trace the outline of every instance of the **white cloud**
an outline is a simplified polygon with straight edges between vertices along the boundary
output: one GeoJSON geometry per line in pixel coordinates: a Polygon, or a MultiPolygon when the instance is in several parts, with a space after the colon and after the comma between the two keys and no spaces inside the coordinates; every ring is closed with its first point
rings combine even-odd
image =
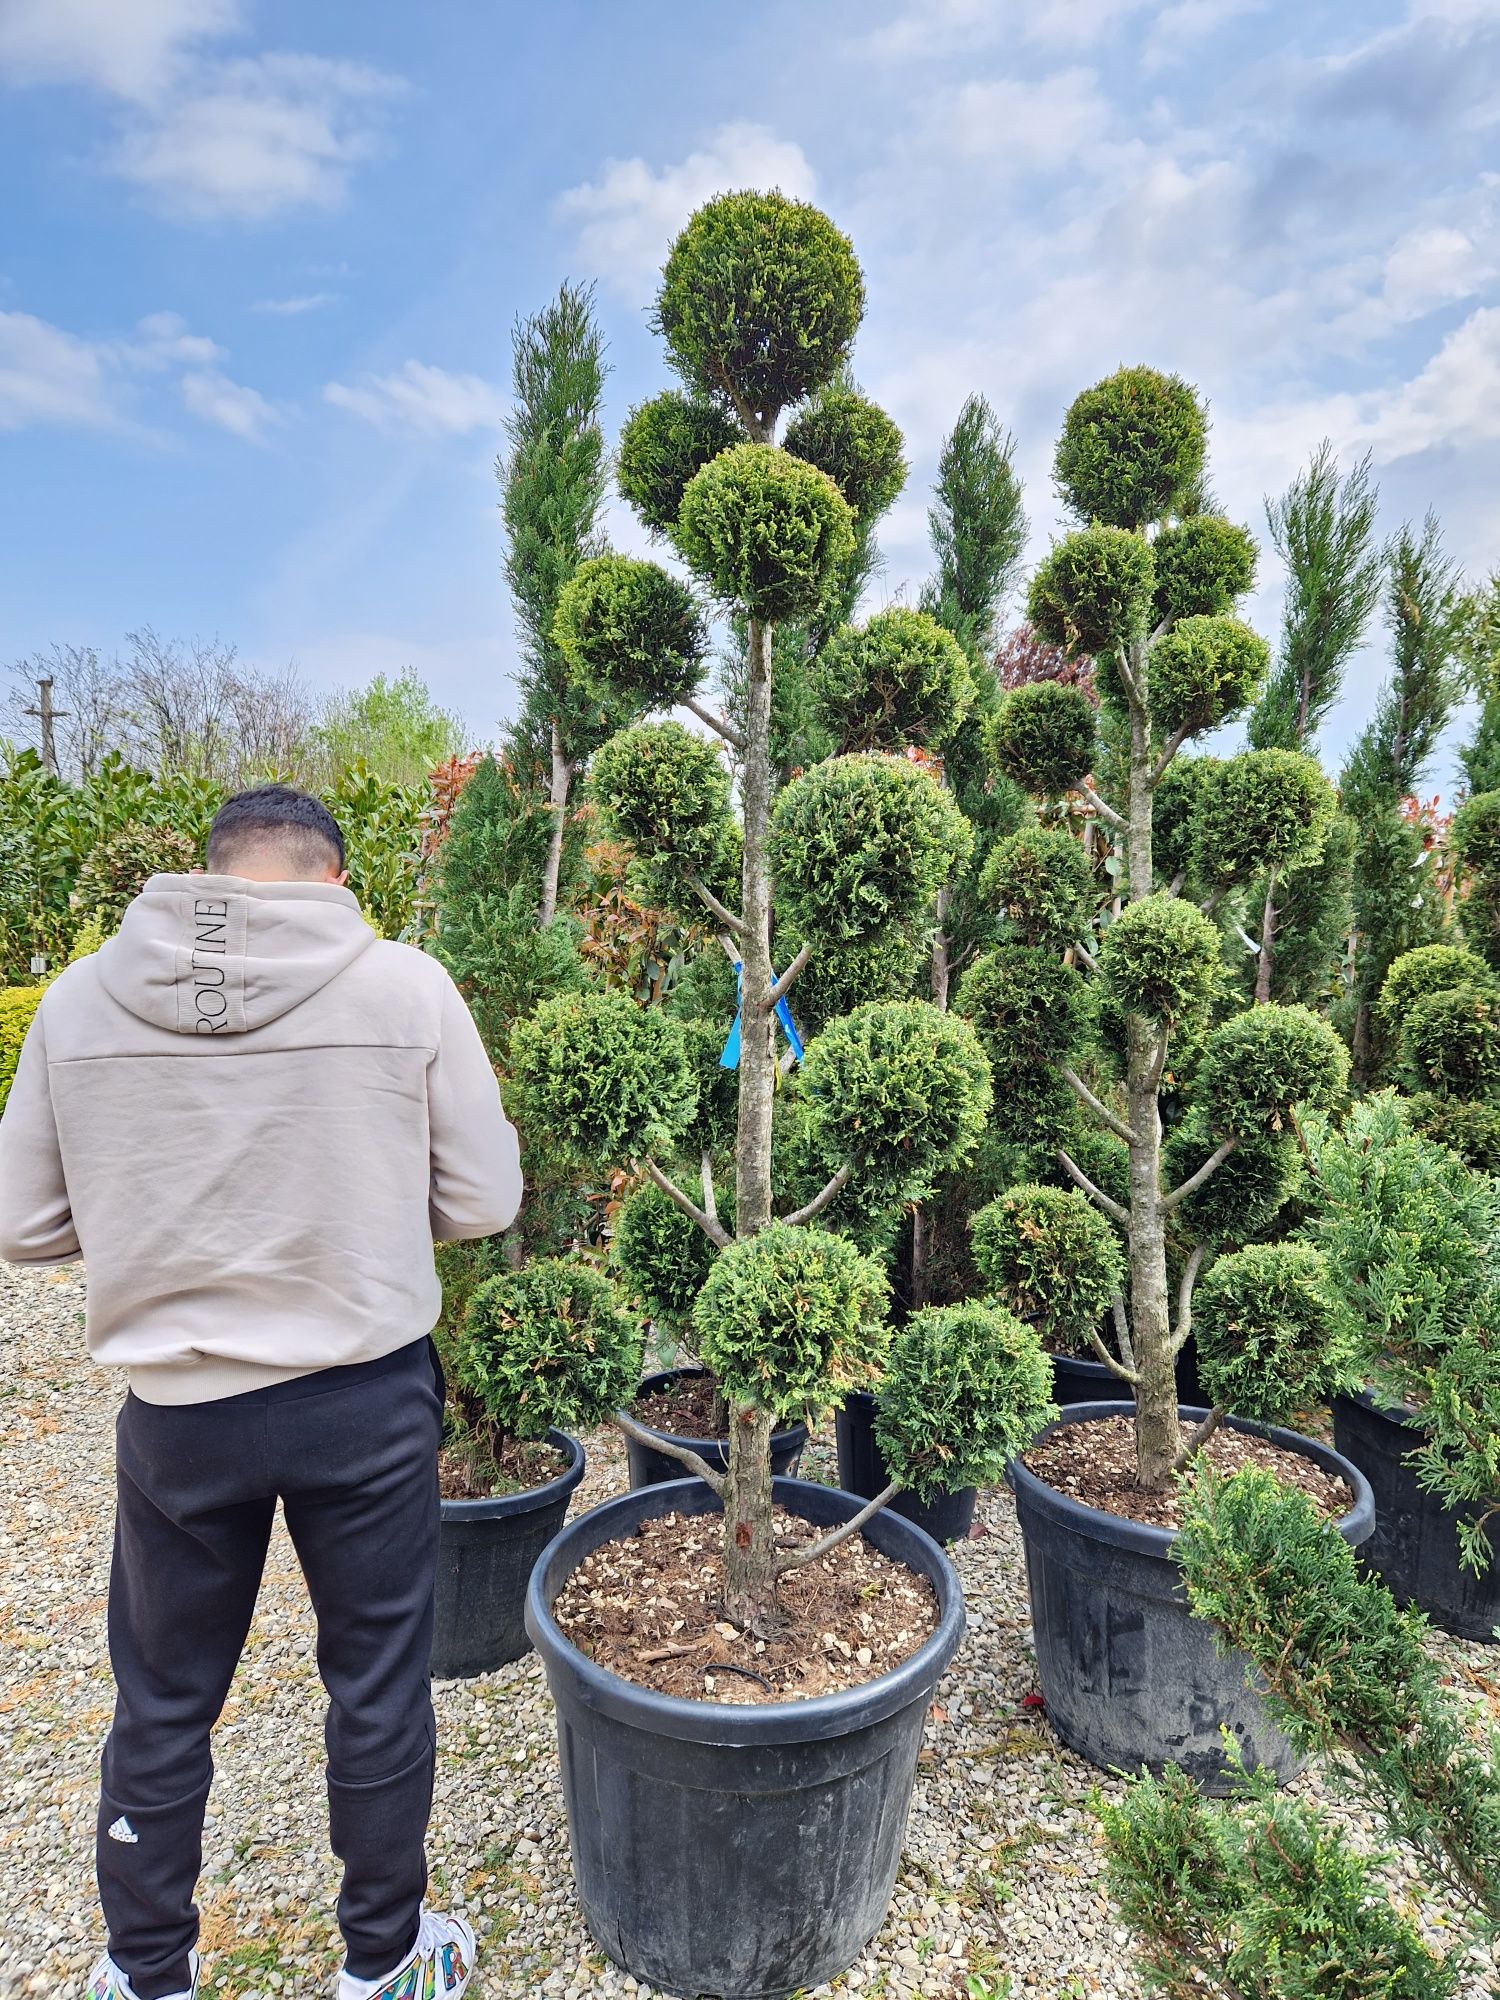
{"type": "Polygon", "coordinates": [[[174,365],[209,366],[221,359],[224,351],[211,338],[193,334],[184,319],[178,313],[163,311],[142,317],[137,326],[138,338],[123,351],[136,366],[153,369],[167,369],[174,365]]]}
{"type": "Polygon", "coordinates": [[[216,370],[191,371],[182,377],[181,390],[184,404],[191,413],[203,420],[249,442],[259,442],[268,428],[280,421],[280,414],[272,403],[252,388],[235,383],[216,370]]]}
{"type": "Polygon", "coordinates": [[[393,79],[365,65],[310,56],[274,53],[212,65],[198,77],[195,87],[154,109],[126,129],[112,155],[113,169],[174,213],[195,219],[223,215],[258,221],[285,209],[334,207],[345,193],[351,168],[374,150],[378,111],[399,88],[393,79]]]}
{"type": "Polygon", "coordinates": [[[252,309],[260,313],[281,316],[299,316],[316,310],[333,301],[335,295],[327,291],[278,299],[267,299],[256,301],[252,309]]]}
{"type": "Polygon", "coordinates": [[[583,265],[633,299],[644,295],[661,263],[664,251],[695,209],[713,195],[733,189],[778,187],[787,196],[810,198],[815,191],[815,174],[801,147],[759,124],[736,120],[719,128],[704,147],[675,164],[654,170],[643,157],[606,160],[597,179],[566,190],[555,203],[558,216],[578,224],[578,249],[583,265]]]}
{"type": "Polygon", "coordinates": [[[344,197],[352,168],[376,149],[383,110],[403,88],[399,80],[366,64],[301,53],[270,51],[247,57],[216,56],[201,45],[238,31],[242,24],[240,0],[4,0],[0,10],[0,80],[18,86],[64,81],[84,84],[117,99],[120,123],[102,155],[108,168],[170,213],[198,220],[223,216],[256,221],[288,209],[333,207],[344,197]]]}
{"type": "Polygon", "coordinates": [[[498,387],[475,374],[456,374],[409,358],[400,369],[384,376],[366,375],[358,384],[328,383],[323,392],[326,401],[383,430],[402,430],[422,436],[461,436],[477,430],[498,430],[504,421],[505,401],[498,387]]]}
{"type": "Polygon", "coordinates": [[[1268,0],[1174,0],[1174,4],[1162,8],[1152,21],[1144,52],[1144,61],[1148,69],[1162,68],[1195,50],[1209,37],[1238,17],[1264,8],[1268,0]]]}
{"type": "Polygon", "coordinates": [[[107,350],[26,313],[0,312],[0,431],[48,425],[108,428],[117,422],[107,367],[107,350]]]}
{"type": "Polygon", "coordinates": [[[1095,146],[1109,125],[1109,113],[1092,71],[1076,67],[1039,79],[1000,78],[969,82],[959,88],[945,118],[950,142],[971,157],[989,158],[1024,171],[1055,171],[1095,146]]]}
{"type": "Polygon", "coordinates": [[[19,84],[59,81],[84,83],[128,99],[151,99],[174,77],[185,54],[198,42],[230,33],[240,25],[239,0],[6,0],[0,11],[0,76],[19,84]]]}

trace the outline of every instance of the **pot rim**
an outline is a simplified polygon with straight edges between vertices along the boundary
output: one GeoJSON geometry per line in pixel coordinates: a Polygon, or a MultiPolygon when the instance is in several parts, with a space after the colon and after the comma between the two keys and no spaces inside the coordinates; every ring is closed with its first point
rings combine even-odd
{"type": "Polygon", "coordinates": [[[516,1517],[539,1511],[569,1497],[582,1480],[586,1466],[586,1453],[579,1439],[556,1428],[549,1428],[546,1441],[567,1455],[568,1462],[562,1472],[543,1484],[513,1494],[466,1498],[444,1498],[440,1500],[441,1519],[457,1523],[468,1523],[516,1517]]]}
{"type": "MultiPolygon", "coordinates": [[[[673,1433],[633,1417],[633,1421],[652,1435],[678,1447],[700,1451],[705,1446],[716,1446],[727,1450],[728,1434],[713,1438],[697,1437],[673,1433]]],[[[711,1373],[705,1366],[695,1365],[658,1371],[643,1377],[636,1390],[637,1396],[655,1387],[687,1377],[705,1377],[711,1373]]],[[[772,1435],[773,1445],[792,1439],[800,1433],[805,1443],[809,1430],[805,1422],[799,1420],[774,1431],[772,1435]]],[[[623,1414],[632,1415],[628,1408],[623,1414]]]]}
{"type": "MultiPolygon", "coordinates": [[[[565,1525],[538,1557],[527,1589],[525,1627],[551,1676],[555,1667],[568,1675],[573,1695],[588,1708],[622,1723],[668,1738],[739,1748],[828,1740],[856,1733],[927,1697],[957,1651],[967,1625],[961,1581],[945,1551],[913,1524],[883,1508],[862,1531],[888,1556],[932,1582],[939,1606],[935,1630],[902,1662],[861,1686],[799,1701],[731,1704],[662,1695],[593,1662],[562,1632],[553,1615],[549,1572],[558,1569],[557,1591],[587,1555],[624,1534],[610,1532],[620,1522],[635,1523],[670,1513],[702,1514],[717,1511],[721,1502],[700,1479],[689,1478],[633,1490],[601,1503],[565,1525]]],[[[819,1525],[834,1527],[868,1504],[857,1496],[812,1482],[777,1476],[772,1483],[775,1501],[819,1525]]]]}
{"type": "MultiPolygon", "coordinates": [[[[1091,1506],[1059,1491],[1033,1473],[1018,1454],[1008,1468],[1019,1511],[1030,1505],[1093,1540],[1148,1556],[1167,1558],[1178,1534],[1176,1529],[1140,1522],[1091,1506]]],[[[1327,1445],[1285,1428],[1230,1415],[1224,1419],[1225,1426],[1269,1441],[1309,1458],[1344,1479],[1353,1496],[1353,1505],[1336,1521],[1340,1533],[1351,1546],[1358,1546],[1373,1532],[1376,1516],[1373,1490],[1362,1471],[1341,1453],[1327,1445]]],[[[1136,1413],[1133,1400],[1074,1404],[1063,1410],[1058,1419],[1044,1427],[1033,1443],[1040,1442],[1065,1426],[1136,1413]]],[[[1208,1411],[1184,1405],[1178,1407],[1184,1420],[1201,1420],[1208,1411]]]]}

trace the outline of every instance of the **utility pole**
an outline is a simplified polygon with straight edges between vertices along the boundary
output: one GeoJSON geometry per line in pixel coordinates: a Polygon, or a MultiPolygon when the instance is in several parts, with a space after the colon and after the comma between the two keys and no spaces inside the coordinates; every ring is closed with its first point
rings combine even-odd
{"type": "Polygon", "coordinates": [[[53,680],[51,676],[42,676],[37,681],[39,700],[38,706],[28,706],[23,712],[40,720],[41,755],[44,766],[54,777],[59,775],[54,733],[54,721],[68,717],[70,712],[55,709],[52,700],[53,680]]]}

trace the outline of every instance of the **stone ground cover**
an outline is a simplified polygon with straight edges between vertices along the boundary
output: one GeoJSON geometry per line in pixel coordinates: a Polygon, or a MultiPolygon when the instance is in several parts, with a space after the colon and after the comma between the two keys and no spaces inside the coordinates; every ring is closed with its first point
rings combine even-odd
{"type": "MultiPolygon", "coordinates": [[[[80,1326],[84,1283],[76,1273],[22,1273],[0,1266],[0,1997],[78,1992],[100,1946],[90,1873],[95,1767],[111,1704],[103,1625],[112,1496],[112,1419],[123,1385],[86,1362],[80,1326]]],[[[1088,1797],[1099,1775],[1058,1746],[1036,1710],[1022,1556],[1008,1495],[982,1500],[978,1535],[956,1552],[969,1602],[970,1634],[933,1707],[895,1902],[882,1932],[833,1992],[907,2000],[995,2000],[1006,1992],[1049,2000],[1138,1995],[1130,1941],[1104,1899],[1088,1797]]],[[[278,1527],[255,1627],[218,1732],[203,1889],[205,2000],[298,2000],[331,1993],[337,1946],[322,1799],[321,1695],[313,1655],[313,1624],[288,1540],[278,1527]]],[[[476,2000],[647,1993],[591,1949],[572,1902],[550,1706],[539,1664],[531,1657],[491,1677],[437,1688],[440,1752],[432,1843],[435,1902],[467,1911],[482,1940],[476,2000]]],[[[1500,1714],[1500,1665],[1483,1648],[1434,1641],[1456,1685],[1500,1714]]],[[[623,1453],[609,1433],[589,1438],[590,1468],[577,1502],[584,1507],[623,1487],[623,1453]]],[[[812,1475],[832,1477],[831,1430],[808,1455],[812,1475]]]]}

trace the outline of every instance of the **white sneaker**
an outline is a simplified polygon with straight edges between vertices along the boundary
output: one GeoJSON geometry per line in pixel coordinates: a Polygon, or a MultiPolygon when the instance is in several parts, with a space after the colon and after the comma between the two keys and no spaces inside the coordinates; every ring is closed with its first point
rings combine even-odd
{"type": "Polygon", "coordinates": [[[357,1980],[344,1969],[338,1979],[337,2000],[460,2000],[467,1988],[474,1969],[477,1952],[474,1931],[463,1917],[423,1911],[417,1940],[408,1956],[389,1974],[377,1980],[357,1980]]]}
{"type": "MultiPolygon", "coordinates": [[[[86,1991],[85,2000],[139,2000],[127,1977],[106,1953],[95,1968],[86,1991]]],[[[191,1985],[186,1991],[169,1996],[169,2000],[196,2000],[200,1963],[197,1952],[190,1953],[191,1985]]]]}

